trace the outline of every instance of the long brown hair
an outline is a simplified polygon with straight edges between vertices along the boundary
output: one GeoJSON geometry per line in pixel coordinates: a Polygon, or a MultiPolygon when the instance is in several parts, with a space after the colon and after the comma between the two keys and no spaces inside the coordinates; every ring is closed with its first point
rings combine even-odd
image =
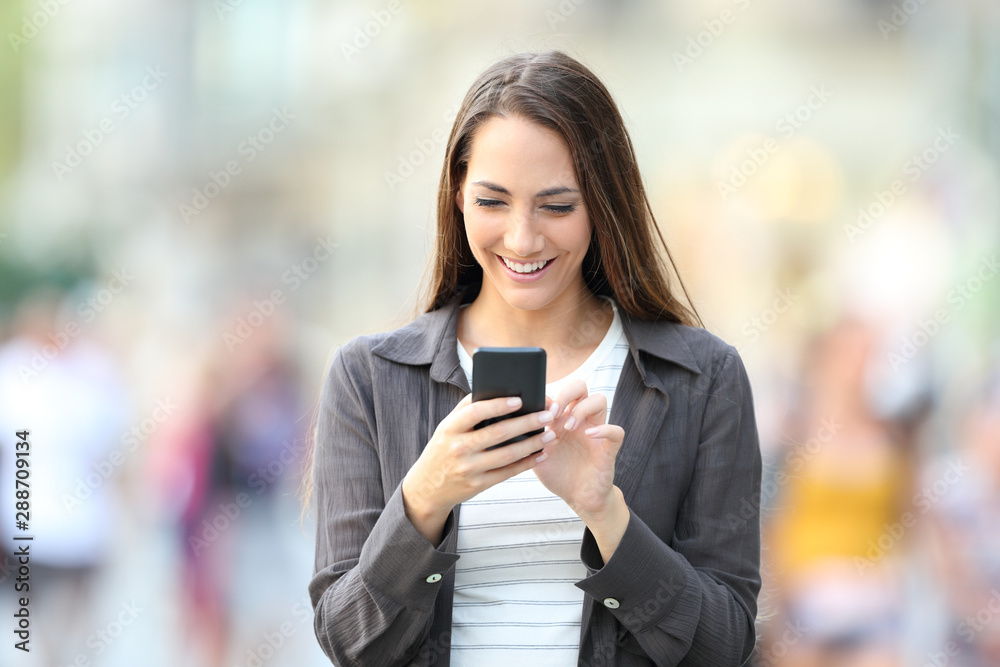
{"type": "MultiPolygon", "coordinates": [[[[442,307],[467,286],[482,283],[482,270],[470,249],[464,227],[464,218],[454,199],[464,177],[475,132],[488,118],[519,116],[559,132],[568,143],[592,228],[591,243],[583,261],[584,282],[594,294],[610,296],[629,314],[640,319],[667,320],[693,326],[703,325],[684,287],[649,205],[632,144],[617,106],[606,88],[587,67],[559,50],[522,53],[505,58],[488,68],[471,86],[462,103],[450,133],[439,187],[435,252],[427,267],[433,267],[431,281],[423,280],[425,294],[418,306],[424,313],[442,307]],[[686,304],[671,290],[671,272],[675,276],[686,304]]],[[[312,492],[311,445],[301,489],[304,512],[312,492]]]]}
{"type": "Polygon", "coordinates": [[[559,50],[513,54],[489,67],[471,86],[462,103],[449,136],[438,192],[436,249],[427,267],[433,266],[431,280],[424,280],[424,295],[417,306],[425,313],[442,307],[467,285],[481,284],[483,274],[466,238],[463,215],[454,200],[467,171],[473,137],[481,125],[491,117],[520,117],[560,133],[569,146],[586,208],[592,224],[591,244],[583,261],[584,281],[593,294],[611,296],[628,314],[642,319],[667,320],[698,327],[702,323],[690,300],[650,207],[631,142],[619,110],[607,89],[587,67],[559,50]],[[671,288],[671,273],[675,276],[684,299],[683,303],[671,288]]]}

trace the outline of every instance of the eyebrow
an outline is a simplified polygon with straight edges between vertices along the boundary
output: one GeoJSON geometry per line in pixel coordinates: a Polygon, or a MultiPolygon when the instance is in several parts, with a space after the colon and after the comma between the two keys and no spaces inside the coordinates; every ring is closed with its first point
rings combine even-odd
{"type": "MultiPolygon", "coordinates": [[[[537,193],[535,197],[542,197],[566,193],[579,192],[579,190],[570,188],[563,186],[543,190],[537,193]]],[[[472,185],[480,185],[494,191],[502,194],[511,195],[510,191],[499,185],[485,180],[481,180],[472,183],[472,185]]]]}

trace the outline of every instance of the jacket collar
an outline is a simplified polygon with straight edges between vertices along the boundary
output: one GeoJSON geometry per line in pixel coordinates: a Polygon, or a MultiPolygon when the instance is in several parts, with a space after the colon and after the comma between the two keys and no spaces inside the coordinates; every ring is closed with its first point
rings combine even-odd
{"type": "MultiPolygon", "coordinates": [[[[433,311],[424,313],[408,324],[390,332],[372,349],[373,353],[388,360],[411,365],[431,364],[430,376],[438,382],[455,382],[468,391],[464,373],[460,371],[457,349],[457,315],[462,304],[472,301],[478,290],[468,285],[445,305],[433,311]]],[[[645,366],[637,349],[700,374],[701,370],[688,344],[681,333],[681,326],[671,322],[644,320],[632,317],[619,307],[622,326],[633,358],[645,384],[663,386],[658,382],[647,379],[645,366]]]]}

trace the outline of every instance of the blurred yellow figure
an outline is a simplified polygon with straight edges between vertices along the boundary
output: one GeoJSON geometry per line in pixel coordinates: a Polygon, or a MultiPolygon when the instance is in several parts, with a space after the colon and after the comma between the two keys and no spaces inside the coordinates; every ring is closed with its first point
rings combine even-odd
{"type": "Polygon", "coordinates": [[[775,635],[761,643],[761,664],[828,665],[899,665],[898,640],[901,595],[893,571],[916,515],[903,511],[911,474],[901,435],[873,414],[866,398],[866,378],[875,334],[860,322],[844,321],[822,337],[810,358],[799,421],[794,429],[805,443],[790,451],[775,479],[780,491],[767,533],[781,620],[771,625],[775,635]]]}
{"type": "Polygon", "coordinates": [[[773,528],[772,547],[775,552],[775,567],[790,578],[805,575],[815,566],[831,558],[850,559],[859,575],[872,571],[883,557],[892,553],[908,528],[901,520],[899,502],[908,485],[905,459],[895,451],[896,444],[887,437],[880,440],[875,436],[866,443],[863,435],[842,431],[834,434],[824,447],[841,451],[820,451],[811,460],[803,462],[799,473],[788,473],[783,504],[787,509],[773,528]]]}

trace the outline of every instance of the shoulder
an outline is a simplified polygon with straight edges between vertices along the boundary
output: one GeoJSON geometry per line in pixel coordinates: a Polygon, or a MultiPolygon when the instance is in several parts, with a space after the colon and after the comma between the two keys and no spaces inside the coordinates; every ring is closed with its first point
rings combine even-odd
{"type": "MultiPolygon", "coordinates": [[[[406,324],[390,330],[356,335],[345,342],[333,351],[329,358],[326,372],[327,382],[333,377],[351,378],[354,382],[362,381],[370,384],[373,370],[377,363],[376,358],[407,364],[417,364],[430,363],[443,325],[449,313],[440,309],[422,314],[406,324]]],[[[395,364],[386,364],[383,369],[392,368],[395,364]]]]}
{"type": "Polygon", "coordinates": [[[323,390],[326,395],[334,394],[346,386],[352,387],[355,392],[362,392],[363,388],[371,385],[372,350],[389,332],[376,333],[356,335],[332,350],[328,357],[324,374],[323,390]]]}
{"type": "Polygon", "coordinates": [[[734,359],[739,359],[739,354],[736,348],[705,328],[695,327],[669,322],[668,325],[676,330],[678,334],[687,344],[693,355],[703,369],[710,374],[721,364],[734,359]]]}
{"type": "Polygon", "coordinates": [[[741,404],[752,400],[751,383],[744,364],[737,348],[706,329],[702,328],[672,324],[680,330],[680,334],[686,341],[699,365],[703,369],[702,386],[707,394],[726,403],[741,404]]]}
{"type": "Polygon", "coordinates": [[[649,351],[667,361],[684,368],[709,381],[723,373],[730,373],[737,368],[743,369],[742,361],[736,348],[705,328],[690,326],[666,320],[637,322],[643,329],[642,333],[649,351]]]}
{"type": "Polygon", "coordinates": [[[722,425],[752,425],[754,421],[753,390],[745,366],[736,347],[704,328],[659,321],[654,325],[659,341],[668,341],[657,349],[666,349],[677,361],[671,364],[659,360],[652,367],[659,376],[666,394],[685,402],[692,415],[700,415],[695,423],[722,425]]]}

